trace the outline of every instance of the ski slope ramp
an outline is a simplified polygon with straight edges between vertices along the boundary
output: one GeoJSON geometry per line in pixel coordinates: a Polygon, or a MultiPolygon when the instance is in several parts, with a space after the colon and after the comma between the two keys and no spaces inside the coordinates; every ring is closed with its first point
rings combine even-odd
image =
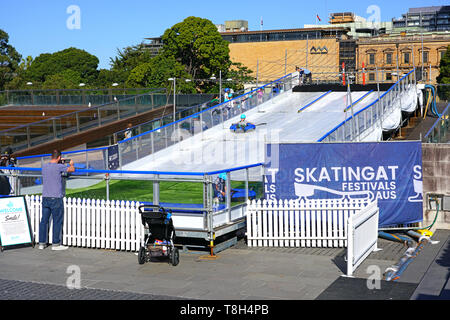
{"type": "MultiPolygon", "coordinates": [[[[261,163],[265,161],[265,142],[315,142],[322,136],[350,116],[351,110],[344,111],[349,104],[346,92],[309,92],[295,93],[289,90],[264,103],[245,112],[248,121],[257,125],[256,130],[245,133],[235,133],[228,130],[231,125],[239,121],[241,113],[236,111],[236,115],[232,118],[207,130],[190,137],[165,149],[123,166],[123,170],[180,172],[209,172],[261,163]]],[[[364,97],[352,107],[354,113],[368,105],[377,99],[377,93],[359,92],[352,92],[352,101],[355,102],[364,97]]]]}

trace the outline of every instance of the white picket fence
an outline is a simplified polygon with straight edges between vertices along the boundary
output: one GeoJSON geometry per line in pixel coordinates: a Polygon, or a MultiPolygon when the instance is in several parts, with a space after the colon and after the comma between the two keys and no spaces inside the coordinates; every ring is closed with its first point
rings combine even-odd
{"type": "MultiPolygon", "coordinates": [[[[110,201],[90,199],[84,199],[64,198],[64,212],[63,235],[62,241],[63,245],[77,247],[131,251],[138,251],[144,234],[144,228],[141,222],[141,216],[138,209],[140,202],[118,201],[110,201]]],[[[36,242],[38,242],[39,236],[39,224],[42,214],[42,198],[39,196],[26,196],[27,205],[30,216],[31,227],[33,231],[36,242]]],[[[48,239],[50,244],[52,241],[52,225],[50,225],[48,239]]]]}
{"type": "Polygon", "coordinates": [[[347,225],[349,216],[361,210],[369,204],[369,199],[359,199],[341,200],[335,199],[325,199],[321,200],[283,200],[273,201],[269,200],[247,201],[247,234],[248,246],[253,247],[347,247],[347,225]]]}

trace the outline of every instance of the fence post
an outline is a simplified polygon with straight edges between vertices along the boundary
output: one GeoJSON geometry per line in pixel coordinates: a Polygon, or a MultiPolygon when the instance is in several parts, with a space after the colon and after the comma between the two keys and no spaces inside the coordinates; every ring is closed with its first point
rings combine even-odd
{"type": "Polygon", "coordinates": [[[28,125],[26,129],[27,137],[27,143],[29,149],[31,146],[31,139],[30,130],[30,126],[28,125]]]}
{"type": "MultiPolygon", "coordinates": [[[[154,180],[153,183],[153,205],[159,205],[160,195],[160,184],[159,180],[154,180]]],[[[155,178],[158,179],[159,179],[159,175],[155,175],[155,178]]]]}
{"type": "Polygon", "coordinates": [[[227,222],[228,224],[231,220],[231,183],[230,178],[231,180],[231,176],[230,172],[227,172],[226,175],[227,175],[226,184],[226,196],[227,214],[227,222]]]}
{"type": "Polygon", "coordinates": [[[247,202],[249,198],[249,168],[246,168],[245,171],[246,171],[245,174],[245,198],[247,202]]]}
{"type": "Polygon", "coordinates": [[[110,183],[110,178],[108,173],[105,174],[106,188],[106,200],[109,200],[110,198],[110,188],[109,188],[110,186],[109,181],[110,183]]]}
{"type": "Polygon", "coordinates": [[[54,139],[57,139],[57,134],[56,129],[57,131],[56,126],[56,120],[54,119],[52,119],[53,133],[54,139]]]}

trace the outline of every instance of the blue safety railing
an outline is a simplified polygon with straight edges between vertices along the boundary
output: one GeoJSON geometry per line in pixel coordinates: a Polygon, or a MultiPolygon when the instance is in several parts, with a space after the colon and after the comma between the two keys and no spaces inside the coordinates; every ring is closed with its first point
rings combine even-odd
{"type": "Polygon", "coordinates": [[[395,100],[399,99],[402,94],[409,89],[409,85],[414,84],[415,68],[405,75],[393,85],[377,99],[340,123],[334,128],[321,137],[317,142],[332,142],[355,141],[367,130],[375,124],[383,120],[392,110],[395,100]]]}
{"type": "MultiPolygon", "coordinates": [[[[269,100],[279,93],[279,91],[274,93],[272,89],[276,87],[281,88],[286,91],[291,89],[293,85],[292,80],[292,74],[287,75],[225,102],[203,109],[200,105],[180,112],[193,113],[174,122],[172,113],[159,119],[152,121],[152,129],[125,140],[120,141],[114,146],[68,152],[63,152],[64,156],[69,155],[76,163],[84,163],[86,169],[101,170],[108,170],[109,155],[112,148],[118,148],[116,155],[119,157],[119,169],[127,164],[164,149],[184,139],[209,129],[227,120],[244,111],[252,109],[269,100]],[[200,127],[197,123],[203,123],[200,127]]],[[[24,157],[19,157],[18,160],[21,167],[41,167],[43,162],[48,160],[49,154],[24,157]]]]}
{"type": "Polygon", "coordinates": [[[424,141],[431,143],[447,143],[450,139],[449,135],[450,121],[450,102],[447,106],[424,137],[424,141]]]}

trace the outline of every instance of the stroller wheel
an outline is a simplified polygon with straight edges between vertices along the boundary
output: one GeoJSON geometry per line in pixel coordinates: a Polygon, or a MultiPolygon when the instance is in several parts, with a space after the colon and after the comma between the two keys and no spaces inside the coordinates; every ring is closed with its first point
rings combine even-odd
{"type": "Polygon", "coordinates": [[[146,252],[145,247],[140,247],[138,254],[138,263],[141,264],[141,265],[145,263],[146,257],[146,252]]]}
{"type": "Polygon", "coordinates": [[[173,266],[175,266],[179,264],[179,252],[177,248],[173,248],[173,250],[171,252],[170,257],[170,261],[173,266]]]}

